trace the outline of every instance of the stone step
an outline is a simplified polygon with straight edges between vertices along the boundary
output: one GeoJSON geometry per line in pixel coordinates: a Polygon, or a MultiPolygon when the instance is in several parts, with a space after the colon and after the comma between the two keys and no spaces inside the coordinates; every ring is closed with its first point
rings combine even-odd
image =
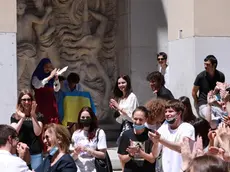
{"type": "Polygon", "coordinates": [[[121,171],[121,166],[117,153],[117,147],[111,147],[107,149],[108,153],[110,157],[113,169],[113,171],[117,171],[117,172],[121,171]]]}

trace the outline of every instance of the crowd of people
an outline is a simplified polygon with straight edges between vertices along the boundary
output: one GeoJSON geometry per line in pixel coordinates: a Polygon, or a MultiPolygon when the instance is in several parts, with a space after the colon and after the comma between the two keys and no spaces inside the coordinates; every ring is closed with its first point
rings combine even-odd
{"type": "MultiPolygon", "coordinates": [[[[217,69],[217,59],[212,55],[207,56],[204,60],[205,69],[195,79],[192,91],[196,113],[193,113],[192,103],[188,97],[182,95],[177,100],[170,91],[167,58],[167,53],[162,52],[157,55],[160,69],[149,74],[146,78],[153,93],[151,100],[146,100],[147,104],[139,105],[138,98],[132,90],[131,81],[129,75],[121,75],[117,78],[112,97],[108,103],[115,120],[121,125],[120,134],[117,140],[118,148],[117,152],[123,172],[139,172],[143,170],[151,172],[225,172],[229,171],[230,153],[230,85],[226,84],[224,74],[217,69]]],[[[71,92],[80,93],[84,91],[79,83],[80,79],[77,73],[70,73],[67,79],[59,75],[59,70],[53,67],[50,59],[45,58],[40,61],[31,78],[31,90],[22,90],[18,97],[17,106],[10,120],[10,125],[0,124],[0,161],[1,171],[20,172],[32,171],[37,172],[101,172],[95,160],[108,160],[106,135],[103,129],[99,128],[96,114],[93,106],[83,106],[76,113],[76,121],[70,121],[77,124],[75,130],[71,133],[68,127],[62,124],[63,116],[60,116],[59,104],[63,94],[71,92]]],[[[103,172],[111,172],[111,168],[107,167],[103,172]]]]}

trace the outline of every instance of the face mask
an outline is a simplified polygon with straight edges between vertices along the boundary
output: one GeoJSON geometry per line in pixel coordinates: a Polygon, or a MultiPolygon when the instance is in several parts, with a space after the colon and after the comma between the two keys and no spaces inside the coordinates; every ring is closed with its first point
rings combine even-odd
{"type": "Polygon", "coordinates": [[[89,127],[91,123],[92,120],[90,119],[80,119],[80,124],[81,124],[85,127],[89,127]]]}
{"type": "Polygon", "coordinates": [[[144,123],[143,125],[139,125],[133,124],[133,128],[136,130],[141,130],[145,128],[145,127],[144,123]]]}
{"type": "Polygon", "coordinates": [[[176,120],[176,117],[171,118],[165,120],[169,123],[167,124],[174,124],[176,120]]]}
{"type": "Polygon", "coordinates": [[[49,155],[54,156],[54,154],[58,151],[58,147],[56,146],[55,146],[50,150],[49,155]]]}

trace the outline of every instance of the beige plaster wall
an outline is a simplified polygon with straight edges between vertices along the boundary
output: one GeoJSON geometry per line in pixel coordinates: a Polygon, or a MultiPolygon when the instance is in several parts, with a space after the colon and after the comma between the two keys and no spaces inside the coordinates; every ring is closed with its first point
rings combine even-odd
{"type": "Polygon", "coordinates": [[[16,0],[0,0],[0,32],[16,32],[17,30],[17,23],[16,4],[16,0]]]}
{"type": "Polygon", "coordinates": [[[230,0],[193,0],[195,1],[194,5],[195,23],[195,35],[198,36],[230,36],[230,0]]]}
{"type": "Polygon", "coordinates": [[[185,38],[194,36],[194,0],[169,0],[168,3],[168,37],[169,41],[179,39],[179,31],[182,30],[180,39],[181,38],[185,38]]]}

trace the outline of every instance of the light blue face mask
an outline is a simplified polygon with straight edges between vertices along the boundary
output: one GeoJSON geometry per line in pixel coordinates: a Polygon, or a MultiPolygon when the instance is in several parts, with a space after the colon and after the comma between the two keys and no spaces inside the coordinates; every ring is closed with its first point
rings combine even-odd
{"type": "Polygon", "coordinates": [[[49,155],[54,156],[54,154],[58,151],[58,147],[56,146],[55,146],[50,150],[49,155]]]}
{"type": "Polygon", "coordinates": [[[145,128],[146,127],[145,124],[141,125],[139,125],[133,124],[133,128],[136,130],[141,130],[145,128]]]}

